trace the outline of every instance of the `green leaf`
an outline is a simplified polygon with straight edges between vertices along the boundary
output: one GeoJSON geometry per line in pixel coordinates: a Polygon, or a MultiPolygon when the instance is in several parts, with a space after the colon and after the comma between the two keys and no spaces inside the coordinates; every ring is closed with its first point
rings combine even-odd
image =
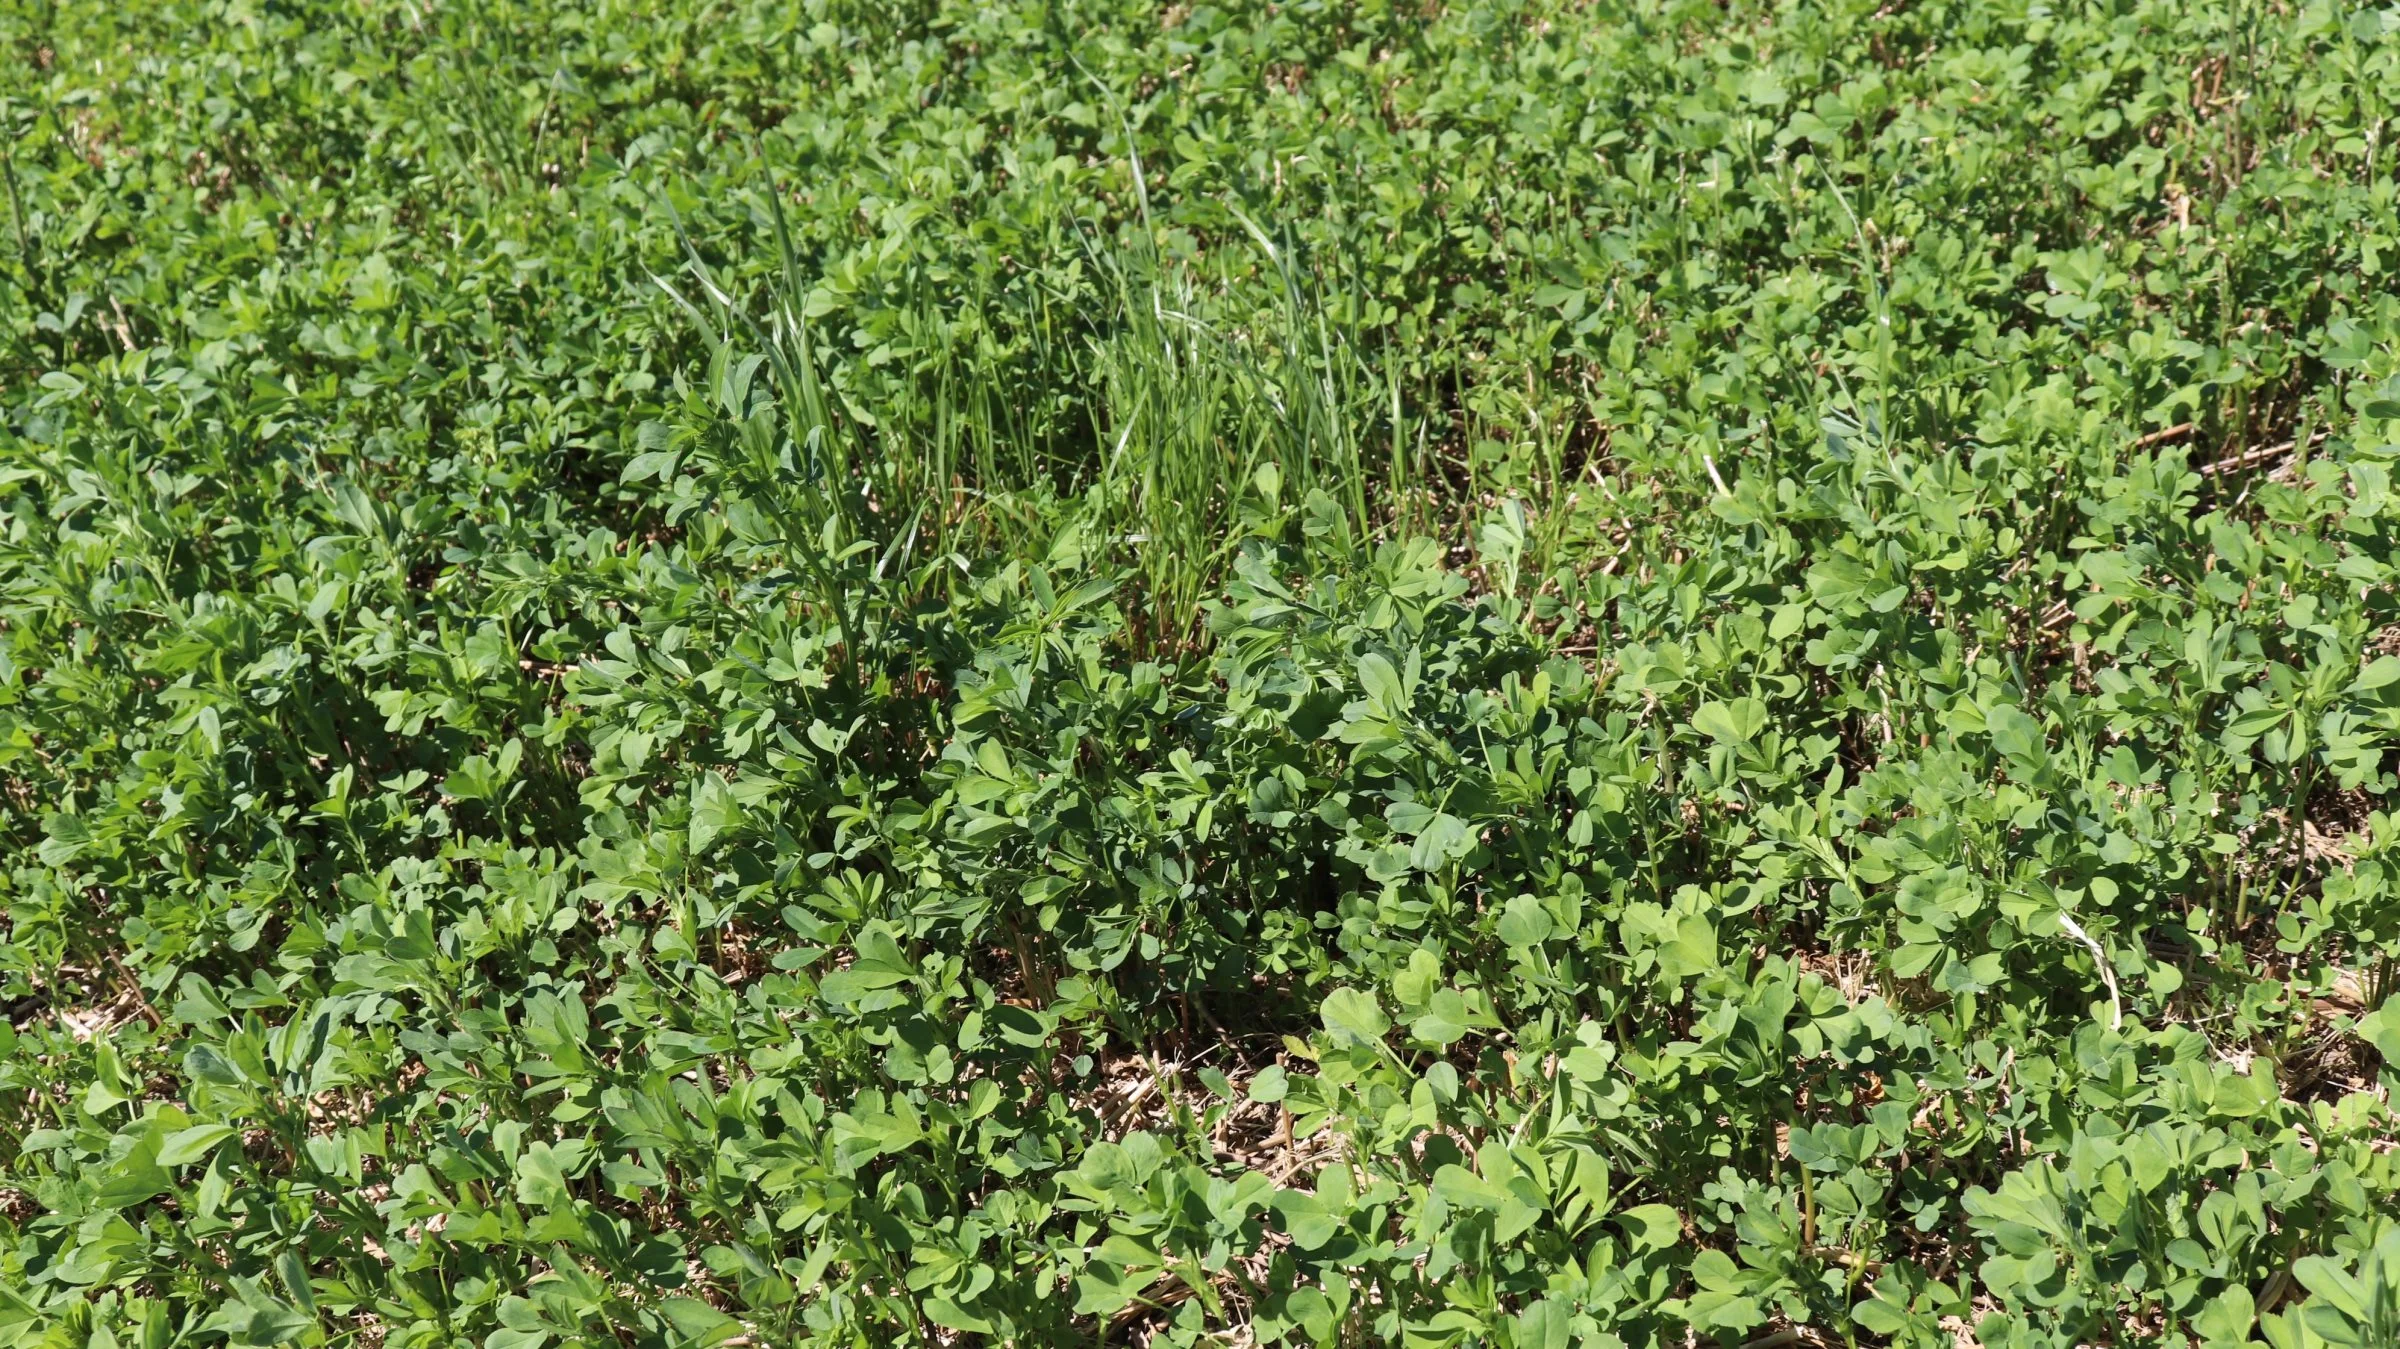
{"type": "Polygon", "coordinates": [[[2202,1307],[2192,1318],[2192,1328],[2206,1349],[2227,1349],[2248,1344],[2257,1319],[2255,1302],[2249,1290],[2236,1284],[2222,1291],[2202,1307]]]}
{"type": "Polygon", "coordinates": [[[2361,1282],[2334,1260],[2323,1256],[2309,1256],[2297,1260],[2293,1266],[2294,1276],[2310,1293],[2332,1308],[2361,1323],[2368,1321],[2372,1315],[2370,1308],[2373,1296],[2361,1282]]]}
{"type": "Polygon", "coordinates": [[[1745,697],[1725,702],[1706,702],[1694,711],[1692,722],[1695,729],[1721,744],[1747,743],[1757,738],[1769,725],[1769,715],[1765,704],[1760,699],[1745,697]]]}
{"type": "Polygon", "coordinates": [[[1517,1349],[1567,1349],[1574,1340],[1574,1304],[1556,1293],[1517,1313],[1517,1349]]]}
{"type": "Polygon", "coordinates": [[[1675,917],[1671,938],[1658,947],[1659,966],[1661,973],[1671,978],[1687,978],[1715,970],[1718,964],[1718,945],[1713,923],[1703,914],[1685,913],[1675,917]]]}
{"type": "Polygon", "coordinates": [[[183,1069],[185,1076],[193,1080],[220,1086],[242,1086],[247,1080],[239,1069],[216,1050],[206,1045],[195,1045],[186,1052],[183,1069]]]}
{"type": "Polygon", "coordinates": [[[729,784],[719,774],[704,772],[695,777],[691,805],[691,849],[696,854],[704,854],[717,839],[740,828],[744,819],[744,813],[729,784]]]}
{"type": "Polygon", "coordinates": [[[1471,827],[1463,820],[1446,812],[1436,815],[1422,828],[1411,851],[1411,864],[1419,871],[1436,872],[1472,851],[1477,841],[1471,827]]]}
{"type": "Polygon", "coordinates": [[[2378,657],[2361,671],[2353,686],[2355,692],[2371,692],[2400,680],[2400,656],[2387,654],[2378,657]]]}
{"type": "Polygon", "coordinates": [[[237,1135],[239,1131],[233,1126],[219,1123],[196,1125],[169,1134],[158,1151],[157,1164],[163,1167],[176,1167],[202,1160],[221,1142],[237,1135]]]}
{"type": "Polygon", "coordinates": [[[572,1198],[568,1173],[568,1157],[581,1152],[575,1145],[562,1145],[557,1149],[545,1141],[528,1144],[515,1165],[515,1189],[520,1199],[529,1206],[539,1208],[556,1207],[570,1202],[572,1198]]]}
{"type": "Polygon", "coordinates": [[[1552,936],[1555,925],[1539,900],[1529,895],[1520,895],[1508,901],[1495,928],[1496,934],[1511,951],[1538,947],[1552,936]]]}
{"type": "Polygon", "coordinates": [[[674,1296],[660,1301],[659,1310],[684,1346],[711,1346],[723,1343],[741,1334],[742,1325],[706,1303],[690,1297],[674,1296]]]}
{"type": "Polygon", "coordinates": [[[1323,1023],[1336,1039],[1365,1043],[1379,1042],[1391,1027],[1373,995],[1349,988],[1338,988],[1325,998],[1320,1009],[1323,1023]]]}
{"type": "Polygon", "coordinates": [[[936,1324],[949,1330],[986,1335],[997,1333],[997,1329],[992,1322],[959,1306],[948,1298],[937,1294],[929,1296],[923,1302],[928,1318],[936,1324]]]}
{"type": "Polygon", "coordinates": [[[1410,1023],[1411,1037],[1423,1043],[1444,1047],[1464,1038],[1472,1024],[1472,1013],[1464,998],[1453,989],[1443,988],[1435,991],[1428,1000],[1423,1012],[1410,1023]]]}
{"type": "Polygon", "coordinates": [[[265,1349],[297,1343],[316,1328],[316,1319],[253,1288],[241,1289],[242,1297],[225,1302],[202,1326],[203,1331],[225,1335],[228,1343],[248,1349],[265,1349]]]}
{"type": "Polygon", "coordinates": [[[1635,1253],[1667,1249],[1682,1240],[1682,1223],[1680,1215],[1670,1206],[1652,1203],[1624,1210],[1614,1215],[1614,1219],[1625,1231],[1635,1253]]]}
{"type": "Polygon", "coordinates": [[[2400,1069],[2400,999],[2389,1002],[2360,1018],[2356,1026],[2357,1033],[2375,1048],[2385,1064],[2400,1069]]]}
{"type": "Polygon", "coordinates": [[[1995,750],[2015,764],[2037,767],[2045,762],[2048,752],[2041,724],[2019,709],[2000,704],[1988,710],[1985,715],[1986,725],[1995,750]]]}
{"type": "Polygon", "coordinates": [[[1357,659],[1356,674],[1361,688],[1369,702],[1378,713],[1385,716],[1395,716],[1405,711],[1408,703],[1403,682],[1397,670],[1385,656],[1369,652],[1357,659]]]}

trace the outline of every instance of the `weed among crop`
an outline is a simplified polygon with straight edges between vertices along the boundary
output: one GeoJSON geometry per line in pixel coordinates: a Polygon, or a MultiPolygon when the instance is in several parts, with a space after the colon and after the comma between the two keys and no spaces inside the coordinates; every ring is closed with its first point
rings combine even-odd
{"type": "Polygon", "coordinates": [[[2396,741],[2400,741],[2400,312],[2392,128],[2400,17],[2340,3],[1432,4],[295,3],[61,4],[0,13],[0,711],[0,1345],[1070,1345],[2389,1346],[2400,1334],[2396,741]]]}

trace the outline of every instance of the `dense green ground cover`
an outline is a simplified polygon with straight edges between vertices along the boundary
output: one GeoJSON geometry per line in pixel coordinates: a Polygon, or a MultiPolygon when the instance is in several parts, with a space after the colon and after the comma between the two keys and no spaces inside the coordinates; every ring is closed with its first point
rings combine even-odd
{"type": "Polygon", "coordinates": [[[43,3],[0,8],[0,1224],[0,1344],[1382,1344],[2388,1345],[2400,1341],[2400,1170],[2383,1058],[2400,1059],[2400,831],[2386,814],[2400,729],[2400,312],[2394,154],[2400,12],[2347,3],[1299,3],[43,3]]]}

